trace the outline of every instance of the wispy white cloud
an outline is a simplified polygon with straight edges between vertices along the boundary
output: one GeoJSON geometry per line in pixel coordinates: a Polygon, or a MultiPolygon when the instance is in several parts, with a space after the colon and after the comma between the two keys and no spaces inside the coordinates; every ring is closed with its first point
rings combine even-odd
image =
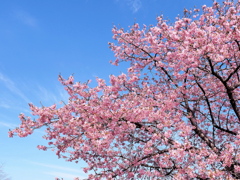
{"type": "Polygon", "coordinates": [[[12,129],[16,127],[17,127],[17,125],[12,123],[8,123],[0,121],[0,126],[2,126],[12,129]]]}
{"type": "Polygon", "coordinates": [[[48,168],[49,171],[42,172],[45,174],[48,174],[53,176],[56,177],[67,179],[71,179],[72,180],[77,177],[80,177],[78,178],[82,179],[87,177],[83,171],[77,169],[65,167],[51,164],[42,163],[30,161],[28,161],[29,163],[40,166],[48,168]]]}
{"type": "Polygon", "coordinates": [[[39,103],[40,102],[44,105],[46,106],[54,104],[58,104],[62,101],[66,103],[68,102],[69,95],[68,94],[66,90],[61,86],[56,86],[49,88],[47,88],[38,83],[34,85],[33,84],[32,82],[18,82],[14,81],[11,79],[6,75],[0,72],[0,86],[3,94],[5,95],[1,96],[0,97],[0,106],[1,108],[10,109],[20,109],[25,112],[25,111],[29,113],[28,109],[22,109],[21,103],[22,105],[23,101],[21,100],[24,100],[24,105],[28,105],[26,104],[34,101],[39,103]],[[28,88],[30,87],[34,87],[32,89],[28,88]],[[31,97],[31,100],[28,98],[31,97]]]}
{"type": "Polygon", "coordinates": [[[133,13],[139,12],[137,11],[141,8],[142,4],[141,0],[128,0],[128,4],[132,10],[133,13]]]}
{"type": "Polygon", "coordinates": [[[71,179],[72,180],[77,177],[81,179],[86,178],[87,177],[79,177],[78,175],[74,175],[69,173],[65,173],[57,171],[51,171],[49,172],[44,172],[44,174],[48,174],[54,176],[55,177],[62,178],[66,180],[67,179],[71,179]]]}
{"type": "Polygon", "coordinates": [[[66,103],[68,102],[69,96],[69,95],[65,89],[64,91],[64,89],[61,85],[61,89],[59,86],[58,88],[58,92],[60,96],[61,100],[62,101],[66,103]]]}
{"type": "Polygon", "coordinates": [[[32,27],[36,27],[38,26],[37,19],[31,15],[27,12],[22,10],[17,10],[15,13],[16,18],[21,22],[26,25],[32,27]]]}
{"type": "Polygon", "coordinates": [[[46,103],[57,103],[58,101],[56,95],[51,91],[50,91],[44,87],[40,85],[38,85],[37,92],[38,96],[41,101],[41,102],[45,104],[46,103]]]}
{"type": "Polygon", "coordinates": [[[33,164],[45,167],[59,170],[72,172],[79,173],[84,173],[84,172],[77,169],[65,167],[51,164],[41,163],[37,162],[29,161],[32,165],[33,164]]]}
{"type": "Polygon", "coordinates": [[[0,107],[8,109],[11,108],[10,104],[5,103],[7,102],[1,101],[0,102],[0,107]]]}
{"type": "Polygon", "coordinates": [[[24,101],[29,102],[31,101],[24,95],[24,94],[16,85],[11,79],[1,73],[0,74],[0,82],[2,82],[6,87],[8,89],[13,93],[16,95],[17,95],[23,99],[24,101]]]}
{"type": "Polygon", "coordinates": [[[134,13],[138,12],[139,10],[142,6],[142,1],[140,0],[115,0],[115,2],[123,4],[124,3],[125,5],[126,3],[128,7],[129,5],[129,7],[132,11],[134,13]]]}
{"type": "Polygon", "coordinates": [[[57,86],[55,90],[50,90],[38,84],[37,87],[38,87],[37,90],[37,95],[43,104],[44,105],[46,104],[44,103],[51,104],[56,103],[56,104],[62,101],[64,101],[66,103],[68,102],[68,98],[69,96],[67,92],[61,87],[62,88],[58,87],[57,86]]]}

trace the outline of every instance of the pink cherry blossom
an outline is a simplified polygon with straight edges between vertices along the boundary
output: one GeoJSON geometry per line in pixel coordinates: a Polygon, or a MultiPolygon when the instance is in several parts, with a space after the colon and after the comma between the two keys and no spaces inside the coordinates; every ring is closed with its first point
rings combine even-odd
{"type": "Polygon", "coordinates": [[[75,82],[72,75],[67,80],[59,75],[59,80],[64,86],[70,97],[68,103],[60,107],[53,105],[49,107],[40,107],[30,104],[31,113],[39,118],[34,120],[20,113],[21,126],[9,132],[9,136],[17,135],[21,137],[25,137],[33,133],[35,129],[44,128],[46,133],[44,137],[49,143],[49,147],[41,145],[37,147],[43,150],[54,149],[58,158],[64,158],[68,161],[84,160],[88,165],[83,172],[90,172],[89,179],[207,179],[240,179],[240,88],[240,1],[236,2],[228,0],[223,3],[214,2],[212,7],[202,6],[202,10],[196,9],[192,11],[185,10],[186,17],[179,18],[172,24],[160,17],[157,18],[157,25],[148,27],[136,24],[128,31],[114,27],[112,31],[115,43],[108,43],[116,58],[112,63],[116,65],[124,61],[130,62],[130,66],[127,70],[127,74],[111,75],[109,86],[104,79],[97,78],[97,87],[90,87],[88,83],[75,82]]]}

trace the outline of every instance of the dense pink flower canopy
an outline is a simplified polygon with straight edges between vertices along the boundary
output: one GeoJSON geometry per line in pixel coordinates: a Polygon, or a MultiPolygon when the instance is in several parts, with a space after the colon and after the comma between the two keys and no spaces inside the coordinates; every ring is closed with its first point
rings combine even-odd
{"type": "Polygon", "coordinates": [[[157,18],[157,25],[141,28],[138,24],[134,24],[131,29],[127,31],[114,27],[112,31],[115,44],[110,42],[110,48],[114,52],[116,59],[113,64],[117,65],[123,61],[131,62],[127,74],[122,74],[118,76],[110,75],[110,84],[101,79],[97,79],[98,85],[92,88],[86,83],[75,82],[72,76],[67,79],[59,78],[70,96],[68,103],[63,106],[37,107],[30,103],[31,113],[39,118],[34,120],[24,114],[20,114],[21,126],[9,132],[9,136],[17,135],[21,137],[25,137],[33,133],[35,129],[46,127],[45,139],[49,141],[49,147],[39,146],[38,148],[44,150],[52,147],[59,157],[71,161],[83,160],[89,165],[83,170],[90,171],[89,179],[201,179],[240,179],[240,109],[240,72],[240,1],[226,1],[222,3],[214,2],[212,7],[202,6],[202,9],[185,10],[183,18],[177,18],[174,24],[164,20],[161,16],[157,18]]]}

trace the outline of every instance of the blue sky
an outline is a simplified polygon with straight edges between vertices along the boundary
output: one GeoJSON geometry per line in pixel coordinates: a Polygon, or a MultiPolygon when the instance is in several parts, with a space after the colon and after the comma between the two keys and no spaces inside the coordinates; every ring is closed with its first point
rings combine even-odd
{"type": "Polygon", "coordinates": [[[109,61],[114,59],[114,56],[108,47],[108,42],[113,42],[111,30],[114,25],[128,29],[129,26],[136,22],[140,24],[155,25],[157,16],[163,14],[165,18],[170,19],[172,22],[178,14],[182,14],[183,8],[193,8],[195,4],[198,7],[204,4],[210,5],[213,1],[209,0],[120,0],[10,0],[1,0],[0,13],[0,124],[0,163],[4,163],[4,171],[14,180],[50,180],[57,176],[69,180],[76,176],[81,177],[86,177],[81,168],[85,166],[83,162],[78,164],[70,163],[58,158],[52,151],[39,151],[35,146],[47,144],[41,137],[45,134],[43,130],[37,130],[32,136],[25,138],[8,138],[8,130],[17,126],[20,122],[18,118],[19,113],[30,115],[28,104],[30,102],[40,106],[41,103],[46,106],[63,101],[67,102],[68,96],[58,81],[58,76],[60,73],[66,78],[74,73],[75,80],[83,82],[93,78],[93,84],[96,76],[101,78],[108,79],[109,74],[119,74],[125,71],[126,65],[121,65],[117,67],[110,65],[109,61]]]}

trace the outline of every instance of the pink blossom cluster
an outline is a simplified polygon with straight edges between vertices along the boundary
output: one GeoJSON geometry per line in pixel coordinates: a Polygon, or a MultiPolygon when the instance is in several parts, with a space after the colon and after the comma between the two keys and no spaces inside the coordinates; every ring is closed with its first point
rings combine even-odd
{"type": "Polygon", "coordinates": [[[56,105],[48,107],[37,107],[30,103],[32,114],[39,117],[35,120],[20,114],[21,126],[9,132],[9,136],[17,135],[23,137],[30,135],[36,129],[46,127],[46,133],[44,137],[48,142],[49,146],[38,146],[39,149],[46,150],[50,148],[56,149],[56,155],[69,161],[83,160],[89,165],[83,170],[90,173],[88,179],[142,179],[146,178],[155,179],[165,178],[172,179],[240,179],[240,156],[239,152],[240,140],[240,73],[240,1],[235,2],[228,0],[221,4],[214,2],[212,7],[202,6],[202,9],[186,10],[184,18],[179,18],[172,24],[165,20],[160,15],[155,26],[141,28],[138,24],[134,24],[128,32],[123,29],[113,28],[113,38],[118,42],[109,44],[117,59],[112,62],[115,66],[124,61],[130,61],[129,73],[117,76],[111,75],[109,84],[102,79],[96,78],[98,85],[92,88],[86,83],[75,82],[73,76],[65,79],[59,75],[59,80],[64,86],[70,97],[68,103],[58,109],[56,105]]]}

